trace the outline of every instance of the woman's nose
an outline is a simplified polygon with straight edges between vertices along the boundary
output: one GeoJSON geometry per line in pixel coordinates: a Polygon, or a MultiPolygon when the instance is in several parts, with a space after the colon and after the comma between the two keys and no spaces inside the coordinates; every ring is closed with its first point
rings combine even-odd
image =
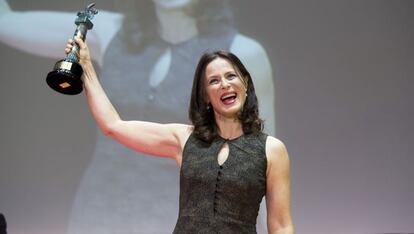
{"type": "Polygon", "coordinates": [[[222,79],[221,86],[223,88],[228,88],[230,86],[229,82],[225,79],[222,79]]]}

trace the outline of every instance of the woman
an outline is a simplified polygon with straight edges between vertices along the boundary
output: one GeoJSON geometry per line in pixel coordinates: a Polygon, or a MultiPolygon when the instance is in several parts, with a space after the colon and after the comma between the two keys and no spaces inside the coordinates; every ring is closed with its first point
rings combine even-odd
{"type": "MultiPolygon", "coordinates": [[[[267,132],[274,133],[275,121],[273,78],[269,60],[263,47],[256,41],[239,33],[232,24],[230,10],[226,1],[220,0],[197,1],[193,0],[145,0],[140,1],[118,1],[123,14],[115,12],[100,11],[93,20],[94,28],[88,32],[87,39],[94,60],[100,67],[100,77],[107,94],[125,119],[137,119],[165,123],[170,121],[186,123],[187,119],[186,111],[190,97],[191,83],[190,79],[197,61],[193,58],[199,58],[206,48],[224,48],[238,55],[247,67],[255,80],[256,88],[262,108],[261,115],[266,121],[267,132]]],[[[69,223],[69,233],[115,233],[121,230],[126,233],[164,233],[172,230],[177,209],[178,191],[178,171],[173,162],[151,157],[140,157],[98,133],[94,154],[83,176],[74,200],[69,223]]],[[[59,41],[63,41],[73,29],[74,13],[50,12],[16,12],[9,9],[5,1],[0,0],[0,23],[4,26],[0,30],[0,40],[8,44],[28,52],[50,57],[61,58],[59,41]],[[22,27],[25,31],[17,31],[22,27]]],[[[264,217],[259,219],[258,231],[264,230],[264,217]]]]}
{"type": "MultiPolygon", "coordinates": [[[[256,233],[255,225],[262,196],[266,196],[268,220],[268,232],[272,234],[293,234],[289,203],[290,192],[289,185],[289,160],[285,145],[275,138],[262,133],[263,124],[258,115],[258,104],[250,74],[236,56],[229,52],[221,51],[206,52],[198,63],[194,78],[191,97],[189,115],[193,125],[179,124],[163,124],[141,121],[126,121],[122,120],[109,100],[101,86],[93,67],[87,46],[81,39],[75,39],[80,47],[80,63],[84,69],[84,82],[87,99],[93,115],[104,134],[136,151],[155,156],[173,158],[180,168],[180,211],[174,233],[256,233]]],[[[72,47],[73,40],[69,40],[64,52],[68,53],[72,47]]]]}

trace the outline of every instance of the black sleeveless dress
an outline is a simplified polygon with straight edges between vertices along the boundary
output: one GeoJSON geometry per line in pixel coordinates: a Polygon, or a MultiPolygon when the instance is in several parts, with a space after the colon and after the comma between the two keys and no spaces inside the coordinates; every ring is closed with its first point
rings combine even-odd
{"type": "Polygon", "coordinates": [[[266,192],[266,173],[267,163],[265,151],[266,134],[262,133],[257,135],[248,134],[232,140],[227,140],[219,137],[213,141],[211,145],[207,145],[192,135],[188,139],[184,149],[180,177],[180,191],[179,216],[173,234],[210,234],[214,233],[233,234],[256,234],[256,221],[261,201],[266,192]],[[218,152],[226,141],[229,147],[229,154],[227,160],[220,166],[217,161],[218,152]]]}

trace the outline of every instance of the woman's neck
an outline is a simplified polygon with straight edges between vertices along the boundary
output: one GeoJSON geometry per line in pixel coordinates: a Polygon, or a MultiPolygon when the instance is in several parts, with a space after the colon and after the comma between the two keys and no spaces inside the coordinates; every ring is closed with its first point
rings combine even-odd
{"type": "Polygon", "coordinates": [[[241,122],[236,118],[226,118],[222,116],[220,116],[216,114],[215,120],[218,128],[218,132],[221,137],[227,139],[233,139],[243,135],[243,131],[241,122]]]}
{"type": "Polygon", "coordinates": [[[184,8],[172,9],[167,9],[160,7],[156,7],[156,12],[160,25],[160,36],[166,41],[172,44],[177,44],[188,40],[198,35],[198,30],[195,19],[184,12],[184,8]]]}

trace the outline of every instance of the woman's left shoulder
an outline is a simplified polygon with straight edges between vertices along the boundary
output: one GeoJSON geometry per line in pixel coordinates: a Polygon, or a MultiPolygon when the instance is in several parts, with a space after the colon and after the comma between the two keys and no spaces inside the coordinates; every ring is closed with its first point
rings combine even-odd
{"type": "Polygon", "coordinates": [[[283,142],[275,137],[268,135],[266,139],[266,156],[268,161],[272,162],[282,160],[287,160],[288,158],[287,148],[283,142]]]}

